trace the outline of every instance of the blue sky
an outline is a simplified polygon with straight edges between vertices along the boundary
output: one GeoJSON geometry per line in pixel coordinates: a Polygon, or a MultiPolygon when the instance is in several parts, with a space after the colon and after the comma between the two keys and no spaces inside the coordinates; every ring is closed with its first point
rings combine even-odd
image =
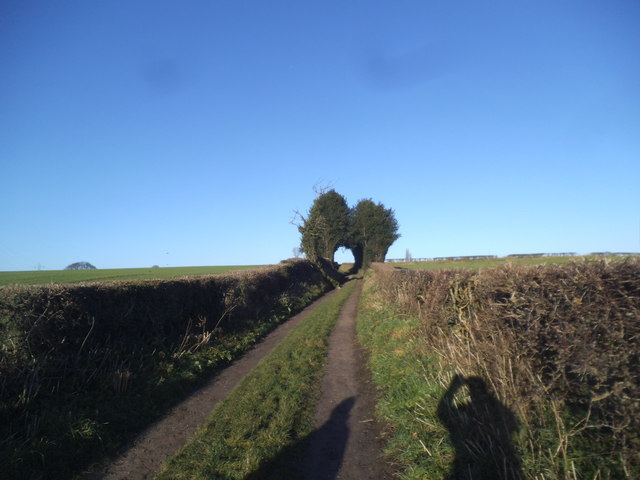
{"type": "Polygon", "coordinates": [[[352,204],[369,197],[395,210],[402,237],[391,247],[387,258],[403,257],[407,248],[416,257],[544,252],[640,251],[640,3],[634,0],[440,1],[108,1],[2,0],[0,10],[0,270],[60,269],[75,261],[88,261],[100,268],[278,263],[300,243],[297,229],[289,223],[294,210],[307,211],[314,198],[313,185],[332,185],[352,204]]]}

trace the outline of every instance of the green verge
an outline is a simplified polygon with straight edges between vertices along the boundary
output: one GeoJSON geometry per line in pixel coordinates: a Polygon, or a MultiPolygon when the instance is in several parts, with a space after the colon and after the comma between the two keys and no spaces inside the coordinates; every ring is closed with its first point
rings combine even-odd
{"type": "Polygon", "coordinates": [[[313,430],[313,414],[318,395],[319,380],[323,373],[328,347],[328,338],[334,326],[343,304],[354,291],[355,282],[350,282],[333,296],[316,307],[230,394],[227,399],[213,410],[208,421],[179,453],[165,465],[164,469],[155,480],[212,479],[236,480],[293,479],[302,477],[299,462],[304,452],[306,438],[313,430]]]}
{"type": "Polygon", "coordinates": [[[15,284],[30,285],[68,283],[97,282],[134,280],[156,280],[177,278],[187,276],[207,275],[225,273],[231,271],[255,269],[260,266],[201,266],[197,267],[179,267],[145,268],[107,269],[83,270],[54,270],[32,271],[6,271],[0,272],[0,285],[10,285],[15,284]]]}
{"type": "Polygon", "coordinates": [[[163,416],[167,411],[191,393],[198,386],[243,353],[294,313],[300,311],[323,293],[321,287],[310,287],[305,294],[297,298],[295,304],[284,305],[277,311],[245,323],[242,329],[227,332],[222,331],[212,343],[194,352],[173,352],[157,351],[139,361],[146,365],[131,378],[114,395],[114,388],[110,381],[101,382],[95,389],[70,392],[33,407],[34,414],[29,417],[34,425],[25,425],[37,432],[26,441],[17,442],[11,438],[0,439],[0,464],[6,477],[34,480],[72,478],[92,463],[108,460],[152,422],[163,416]]]}
{"type": "Polygon", "coordinates": [[[357,328],[359,340],[369,354],[369,364],[374,381],[380,393],[376,413],[389,430],[385,455],[390,456],[399,467],[399,478],[405,480],[421,480],[427,478],[445,478],[454,459],[455,454],[449,442],[446,428],[441,425],[436,414],[437,405],[447,388],[436,380],[443,376],[435,356],[426,354],[420,346],[418,330],[419,320],[399,314],[391,307],[376,301],[374,287],[366,280],[360,302],[357,328]]]}
{"type": "MultiPolygon", "coordinates": [[[[437,413],[439,403],[457,372],[455,365],[443,365],[435,352],[429,350],[425,343],[419,319],[403,314],[379,298],[368,273],[360,300],[357,328],[359,341],[369,353],[369,364],[374,382],[379,392],[376,414],[386,426],[387,445],[384,451],[398,467],[398,479],[413,480],[451,478],[456,454],[450,442],[449,433],[439,420],[437,413]]],[[[522,463],[523,478],[573,479],[578,478],[602,479],[637,478],[636,471],[624,471],[610,435],[596,429],[578,429],[588,414],[584,409],[564,407],[554,411],[553,405],[546,405],[533,420],[537,429],[532,432],[523,428],[514,439],[515,447],[522,463]],[[608,450],[612,455],[593,455],[608,450]],[[560,456],[561,449],[567,450],[560,456]]]]}

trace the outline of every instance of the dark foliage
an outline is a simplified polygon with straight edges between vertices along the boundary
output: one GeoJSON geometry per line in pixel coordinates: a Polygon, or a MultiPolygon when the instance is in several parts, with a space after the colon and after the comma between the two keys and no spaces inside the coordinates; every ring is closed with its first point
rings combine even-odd
{"type": "Polygon", "coordinates": [[[352,211],[350,234],[347,244],[351,246],[357,266],[367,267],[373,262],[384,262],[388,248],[400,237],[398,233],[398,225],[392,209],[385,208],[383,204],[374,202],[368,198],[359,201],[352,211]]]}
{"type": "Polygon", "coordinates": [[[65,270],[92,270],[97,268],[89,262],[82,261],[80,262],[76,262],[71,264],[66,267],[65,266],[65,270]]]}
{"type": "Polygon", "coordinates": [[[343,196],[332,190],[319,194],[315,200],[306,218],[301,216],[302,224],[298,226],[301,236],[301,246],[308,259],[315,262],[322,257],[332,262],[337,249],[342,246],[350,249],[353,253],[356,271],[362,267],[368,267],[371,262],[384,262],[388,249],[399,236],[398,225],[392,209],[385,208],[383,204],[374,202],[369,199],[360,200],[356,206],[350,209],[343,196]]]}
{"type": "MultiPolygon", "coordinates": [[[[307,261],[293,259],[276,266],[248,271],[171,280],[164,280],[0,287],[0,455],[0,463],[9,471],[57,471],[56,479],[64,477],[66,450],[73,456],[73,449],[81,449],[85,457],[109,446],[90,444],[102,436],[88,433],[73,419],[83,411],[91,411],[87,418],[95,418],[91,428],[109,432],[109,440],[131,427],[132,419],[123,412],[120,420],[112,416],[108,404],[82,402],[108,401],[111,405],[130,404],[144,400],[142,392],[159,403],[182,379],[161,383],[175,370],[184,367],[186,356],[255,325],[285,317],[300,306],[299,299],[307,296],[309,290],[326,290],[331,287],[318,267],[307,261]]],[[[203,366],[196,359],[189,373],[181,377],[188,383],[203,366]]],[[[153,406],[145,406],[147,420],[153,413],[153,406]]]]}
{"type": "Polygon", "coordinates": [[[298,227],[302,235],[301,242],[302,250],[310,260],[314,261],[321,256],[333,262],[335,252],[344,242],[349,230],[349,208],[344,197],[333,190],[318,195],[315,200],[304,223],[298,227]]]}

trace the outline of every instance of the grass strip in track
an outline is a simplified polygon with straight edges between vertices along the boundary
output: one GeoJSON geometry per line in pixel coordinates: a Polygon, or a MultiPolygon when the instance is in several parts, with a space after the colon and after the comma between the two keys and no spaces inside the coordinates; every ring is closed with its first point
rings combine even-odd
{"type": "Polygon", "coordinates": [[[344,303],[355,288],[355,282],[350,282],[332,297],[316,307],[230,394],[228,398],[214,409],[209,420],[194,437],[165,467],[155,480],[214,479],[234,480],[239,479],[300,479],[299,461],[304,454],[305,438],[312,432],[314,407],[318,396],[319,381],[323,373],[328,349],[328,339],[344,303]]]}
{"type": "Polygon", "coordinates": [[[377,407],[377,414],[390,430],[385,454],[391,457],[399,467],[399,478],[406,480],[437,479],[446,477],[455,452],[449,444],[447,431],[440,423],[436,414],[437,405],[447,388],[436,380],[442,376],[436,357],[427,355],[420,347],[418,328],[419,320],[399,314],[391,307],[381,302],[375,295],[375,287],[366,280],[358,311],[358,338],[369,354],[369,364],[374,381],[380,392],[377,407]]]}

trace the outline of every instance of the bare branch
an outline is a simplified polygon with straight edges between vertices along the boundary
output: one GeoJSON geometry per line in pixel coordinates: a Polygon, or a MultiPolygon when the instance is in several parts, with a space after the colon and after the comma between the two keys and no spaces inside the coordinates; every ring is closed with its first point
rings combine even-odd
{"type": "Polygon", "coordinates": [[[334,187],[334,183],[332,182],[326,182],[326,184],[324,180],[321,180],[314,184],[313,189],[314,193],[316,193],[316,196],[320,196],[335,188],[334,187]]]}

